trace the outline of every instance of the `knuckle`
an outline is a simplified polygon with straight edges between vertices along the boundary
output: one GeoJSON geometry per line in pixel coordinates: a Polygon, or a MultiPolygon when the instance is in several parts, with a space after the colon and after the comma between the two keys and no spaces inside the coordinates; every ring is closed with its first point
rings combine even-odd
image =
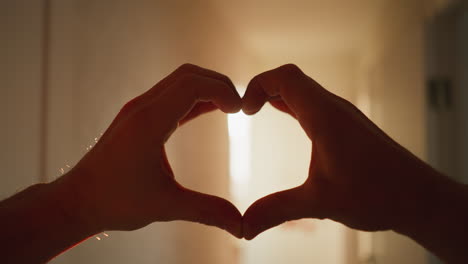
{"type": "Polygon", "coordinates": [[[266,73],[261,73],[263,74],[259,74],[255,76],[250,80],[249,85],[254,84],[259,84],[263,83],[261,82],[262,76],[266,73]]]}
{"type": "Polygon", "coordinates": [[[334,94],[331,94],[331,98],[329,99],[333,100],[336,106],[343,110],[359,111],[359,110],[356,106],[346,99],[334,94]]]}
{"type": "Polygon", "coordinates": [[[184,73],[178,78],[176,82],[176,86],[186,86],[194,82],[196,75],[192,73],[184,73]]]}
{"type": "Polygon", "coordinates": [[[178,67],[176,71],[179,72],[183,73],[190,72],[197,68],[197,66],[193,64],[189,63],[186,63],[182,64],[182,65],[178,67]]]}
{"type": "Polygon", "coordinates": [[[354,111],[359,110],[356,106],[346,99],[342,98],[341,97],[344,106],[349,109],[352,109],[354,111]]]}
{"type": "Polygon", "coordinates": [[[231,84],[232,82],[230,78],[226,75],[219,73],[220,77],[220,80],[226,83],[227,84],[231,84]]]}
{"type": "Polygon", "coordinates": [[[289,73],[296,74],[303,74],[302,70],[296,65],[292,63],[287,63],[279,68],[289,73]]]}
{"type": "Polygon", "coordinates": [[[140,109],[133,115],[132,119],[135,125],[141,124],[142,125],[146,123],[150,118],[150,111],[146,108],[148,107],[143,107],[145,108],[140,109]]]}
{"type": "Polygon", "coordinates": [[[120,113],[125,114],[127,114],[133,111],[136,107],[138,100],[139,102],[138,97],[129,101],[121,108],[120,113]]]}

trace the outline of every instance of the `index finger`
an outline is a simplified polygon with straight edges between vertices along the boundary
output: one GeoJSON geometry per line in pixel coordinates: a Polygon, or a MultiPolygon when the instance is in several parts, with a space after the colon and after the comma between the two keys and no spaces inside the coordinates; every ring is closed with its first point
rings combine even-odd
{"type": "Polygon", "coordinates": [[[169,87],[157,98],[150,102],[147,110],[157,121],[152,126],[155,135],[159,135],[166,140],[182,119],[183,120],[188,115],[196,103],[201,102],[210,102],[225,113],[233,113],[238,112],[241,108],[241,99],[237,91],[224,82],[219,80],[195,74],[187,74],[182,76],[169,87]]]}
{"type": "Polygon", "coordinates": [[[247,114],[253,114],[259,111],[267,101],[271,101],[272,105],[279,109],[288,113],[295,117],[300,121],[301,125],[306,126],[309,132],[312,128],[311,123],[319,119],[323,119],[325,98],[328,93],[325,89],[312,79],[306,75],[296,66],[292,64],[288,64],[260,74],[256,76],[250,81],[243,99],[243,111],[247,114]]]}
{"type": "MultiPolygon", "coordinates": [[[[236,89],[229,77],[221,73],[208,69],[189,63],[185,63],[177,68],[176,70],[162,80],[154,86],[159,86],[168,87],[178,80],[182,76],[188,74],[195,74],[203,76],[210,78],[216,79],[225,83],[232,89],[236,92],[236,89]]],[[[150,95],[154,97],[159,94],[157,90],[162,90],[154,87],[148,91],[150,95]]]]}

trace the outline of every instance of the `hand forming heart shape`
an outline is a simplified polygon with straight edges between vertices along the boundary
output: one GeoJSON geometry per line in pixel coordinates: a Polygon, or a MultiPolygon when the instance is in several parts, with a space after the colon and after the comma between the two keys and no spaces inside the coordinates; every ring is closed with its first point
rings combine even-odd
{"type": "Polygon", "coordinates": [[[431,193],[435,193],[433,182],[442,180],[439,174],[390,138],[353,105],[347,101],[329,92],[305,74],[296,65],[286,65],[258,75],[249,84],[243,99],[243,111],[251,115],[258,111],[267,100],[276,108],[296,118],[312,142],[312,152],[308,178],[303,184],[295,188],[272,194],[258,200],[248,208],[243,217],[243,234],[246,239],[251,239],[265,230],[290,220],[305,218],[328,218],[342,223],[350,227],[362,230],[371,231],[391,229],[401,231],[421,220],[429,209],[429,205],[420,203],[431,199],[431,193]]]}
{"type": "Polygon", "coordinates": [[[186,189],[176,182],[165,153],[164,144],[177,127],[202,114],[218,108],[225,112],[238,112],[241,108],[241,100],[231,81],[224,75],[189,64],[180,67],[145,93],[125,105],[98,142],[61,182],[67,189],[71,189],[75,197],[66,203],[66,208],[74,212],[81,212],[80,221],[87,224],[94,233],[110,230],[134,230],[156,221],[186,220],[220,227],[238,237],[242,237],[242,216],[234,205],[224,199],[186,189]]]}
{"type": "Polygon", "coordinates": [[[361,230],[379,230],[404,228],[403,223],[416,221],[423,208],[415,202],[429,197],[432,190],[417,188],[418,185],[435,179],[420,179],[421,170],[428,172],[426,165],[392,140],[349,102],[328,92],[294,65],[286,65],[256,76],[249,84],[244,99],[240,98],[228,77],[193,65],[183,65],[148,91],[125,105],[95,147],[64,177],[56,184],[62,184],[72,194],[70,199],[64,199],[68,210],[80,213],[79,219],[95,233],[105,230],[134,230],[156,221],[188,220],[220,227],[240,238],[251,239],[265,230],[289,220],[304,218],[329,218],[361,230]],[[312,156],[308,178],[304,184],[292,189],[272,194],[257,201],[242,216],[233,204],[221,198],[186,189],[176,182],[165,153],[164,144],[176,127],[202,114],[218,108],[227,113],[238,112],[241,108],[248,114],[257,113],[267,100],[275,107],[297,119],[313,143],[312,156]],[[405,167],[407,173],[401,174],[401,166],[405,167]]]}

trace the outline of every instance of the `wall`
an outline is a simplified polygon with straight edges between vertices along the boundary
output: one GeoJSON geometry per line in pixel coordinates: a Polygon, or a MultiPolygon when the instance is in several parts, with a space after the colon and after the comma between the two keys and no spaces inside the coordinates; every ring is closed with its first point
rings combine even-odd
{"type": "MultiPolygon", "coordinates": [[[[424,77],[424,26],[425,18],[424,13],[426,9],[423,1],[389,1],[381,11],[381,15],[378,23],[376,23],[374,35],[370,39],[367,46],[361,50],[358,74],[359,89],[358,94],[358,104],[371,119],[390,136],[413,153],[422,159],[426,159],[426,123],[424,77]]],[[[372,235],[372,241],[373,261],[380,263],[427,263],[427,254],[425,250],[410,239],[392,232],[379,232],[372,235]]]]}
{"type": "Polygon", "coordinates": [[[461,108],[458,122],[460,122],[461,126],[459,136],[461,143],[459,156],[461,161],[466,161],[461,164],[460,173],[460,180],[468,184],[468,166],[466,162],[468,158],[468,140],[466,136],[468,133],[468,90],[468,52],[466,48],[468,45],[468,5],[465,1],[461,13],[458,19],[456,29],[457,27],[457,42],[456,47],[459,58],[457,64],[457,86],[461,88],[458,99],[461,100],[458,102],[461,108]]]}
{"type": "Polygon", "coordinates": [[[0,129],[0,138],[2,138],[2,149],[0,153],[0,173],[1,177],[0,192],[0,200],[5,198],[30,185],[39,181],[41,146],[42,74],[43,52],[42,48],[43,40],[42,36],[43,28],[43,6],[40,0],[31,1],[0,1],[0,32],[2,32],[2,39],[0,43],[0,80],[2,80],[0,102],[0,119],[2,123],[2,129],[0,129]]]}

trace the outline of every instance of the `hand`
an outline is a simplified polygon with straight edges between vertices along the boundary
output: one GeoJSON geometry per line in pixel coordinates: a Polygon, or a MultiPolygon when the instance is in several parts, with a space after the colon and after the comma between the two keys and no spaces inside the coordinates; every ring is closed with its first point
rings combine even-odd
{"type": "Polygon", "coordinates": [[[172,172],[165,153],[164,144],[178,126],[202,114],[218,108],[227,113],[234,113],[241,109],[241,100],[231,81],[224,75],[192,65],[183,65],[148,91],[125,105],[99,141],[70,172],[57,182],[71,192],[64,199],[71,210],[80,212],[80,220],[90,225],[97,232],[108,230],[135,230],[156,221],[186,220],[219,227],[238,237],[242,237],[241,227],[242,217],[238,210],[229,202],[221,198],[189,190],[177,183],[172,172]]]}
{"type": "Polygon", "coordinates": [[[296,65],[286,65],[257,76],[250,82],[243,100],[243,111],[248,114],[255,114],[267,100],[276,108],[296,118],[312,142],[312,156],[307,180],[298,187],[269,195],[257,201],[248,208],[243,218],[243,230],[245,239],[252,239],[260,233],[283,222],[303,218],[329,218],[356,229],[371,231],[394,229],[404,229],[406,225],[414,224],[431,214],[431,198],[437,191],[434,183],[442,178],[432,169],[390,138],[354,106],[345,100],[327,91],[312,79],[304,74],[296,65]]]}

